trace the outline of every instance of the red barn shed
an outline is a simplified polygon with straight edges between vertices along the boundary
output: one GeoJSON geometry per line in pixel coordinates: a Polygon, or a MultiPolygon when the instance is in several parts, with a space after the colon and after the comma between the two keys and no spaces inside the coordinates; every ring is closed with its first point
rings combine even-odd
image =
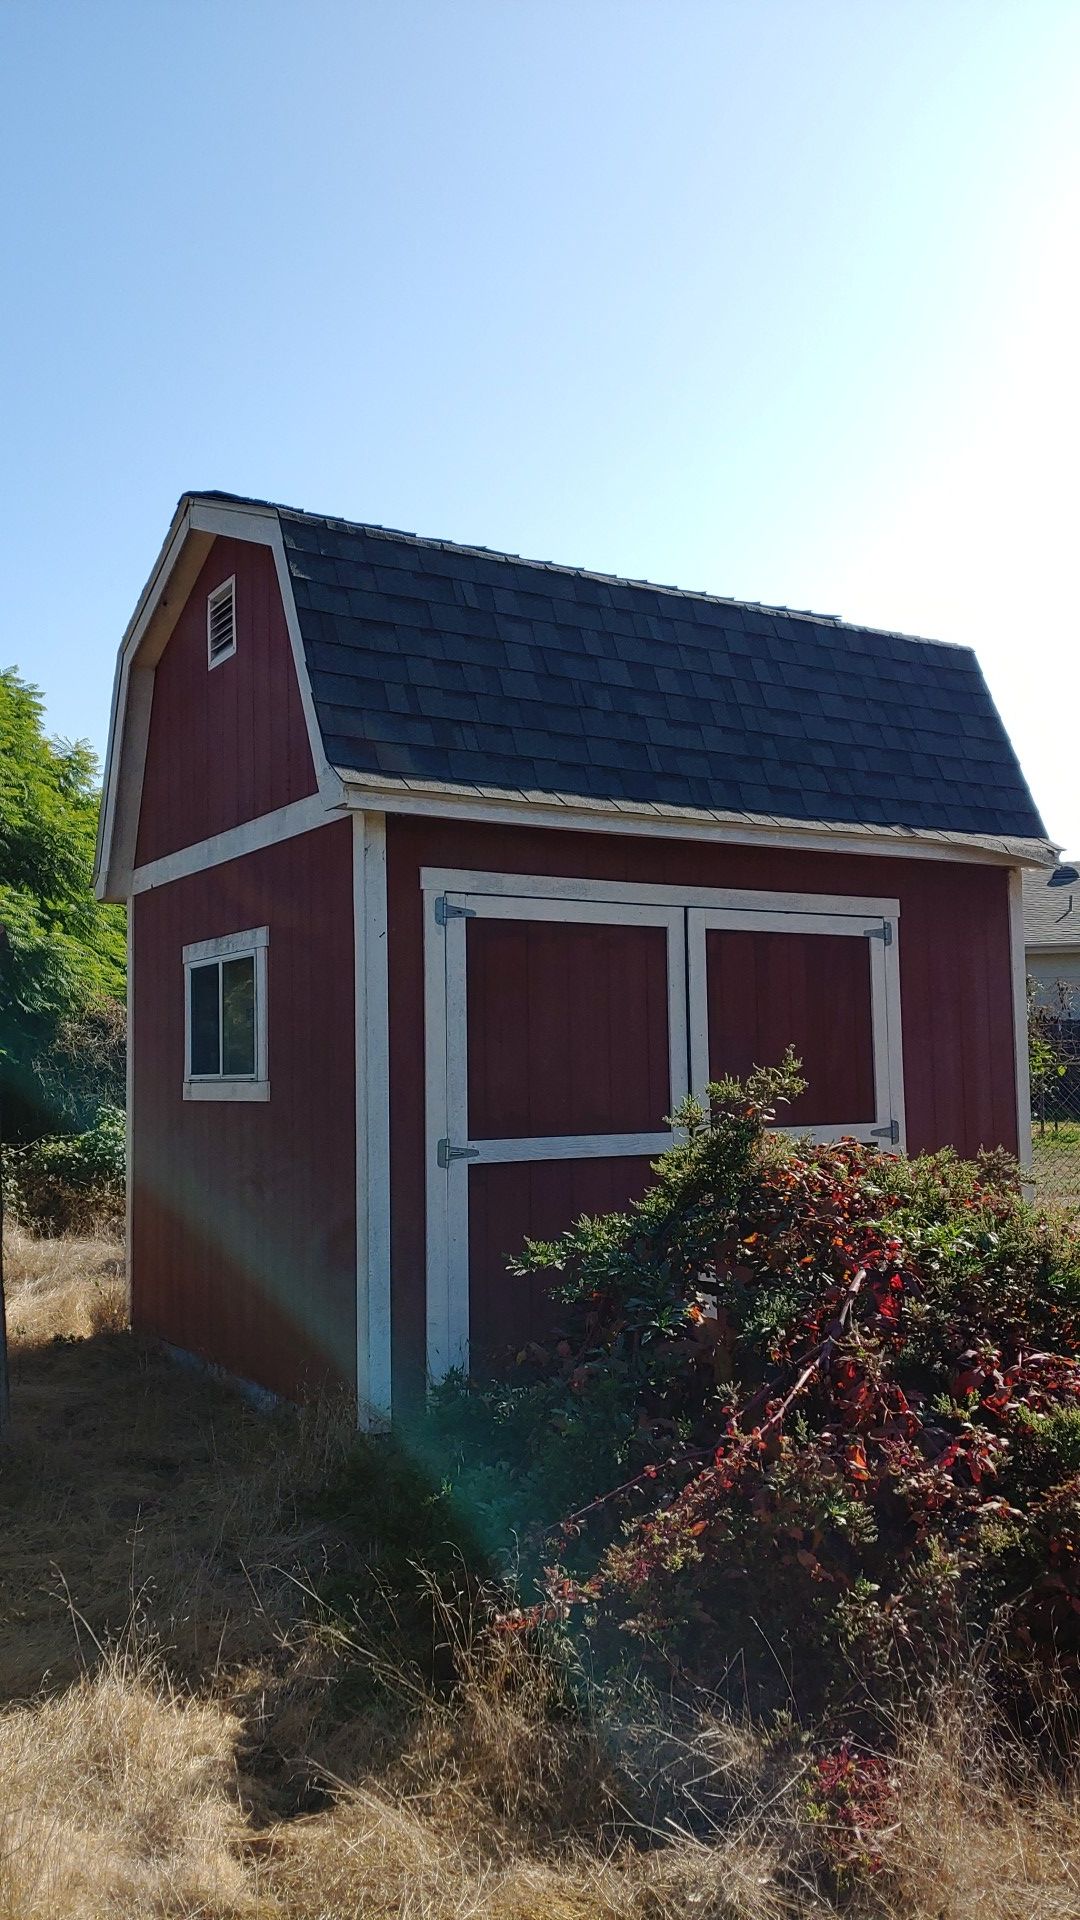
{"type": "Polygon", "coordinates": [[[130,905],[130,1271],[135,1325],[286,1396],[331,1377],[355,1385],[362,1418],[385,1417],[394,1395],[461,1363],[483,1365],[545,1323],[541,1283],[508,1277],[504,1260],[524,1239],[629,1200],[669,1138],[664,1119],[686,1091],[796,1047],[810,1083],[792,1121],[824,1138],[844,1133],[913,1149],[1029,1148],[1020,872],[1054,856],[972,652],[819,616],[627,581],[211,493],[185,495],[120,649],[102,815],[97,887],[130,905]]]}

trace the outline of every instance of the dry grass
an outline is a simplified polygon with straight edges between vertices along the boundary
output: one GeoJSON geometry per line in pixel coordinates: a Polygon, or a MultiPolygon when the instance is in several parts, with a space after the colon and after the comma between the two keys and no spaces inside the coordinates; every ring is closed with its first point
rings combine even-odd
{"type": "Polygon", "coordinates": [[[115,1242],[32,1242],[14,1235],[5,1257],[11,1337],[12,1429],[2,1460],[3,1525],[0,1529],[0,1698],[18,1698],[75,1675],[96,1639],[119,1632],[137,1614],[168,1654],[172,1674],[197,1682],[210,1670],[260,1659],[298,1616],[294,1571],[316,1572],[335,1545],[309,1521],[308,1498],[347,1444],[348,1424],[342,1408],[268,1417],[213,1379],[183,1369],[124,1330],[122,1260],[115,1242]]]}
{"type": "Polygon", "coordinates": [[[450,1700],[433,1697],[413,1675],[383,1670],[370,1704],[344,1714],[331,1684],[343,1661],[372,1653],[318,1623],[304,1597],[326,1568],[347,1567],[350,1549],[310,1519],[311,1498],[341,1457],[348,1435],[340,1410],[261,1416],[222,1384],[182,1371],[124,1331],[118,1253],[110,1243],[15,1240],[7,1248],[15,1423],[0,1466],[0,1920],[162,1920],[172,1915],[236,1920],[758,1920],[821,1920],[842,1910],[872,1920],[1062,1920],[1080,1913],[1080,1809],[1060,1787],[991,1742],[971,1682],[930,1723],[914,1714],[895,1739],[896,1817],[880,1841],[881,1871],[832,1885],[822,1870],[825,1834],[810,1812],[805,1746],[720,1715],[595,1704],[593,1721],[552,1710],[561,1686],[558,1663],[509,1640],[492,1649],[453,1611],[442,1615],[460,1681],[450,1700]]]}
{"type": "Polygon", "coordinates": [[[907,1920],[908,1915],[946,1920],[1074,1920],[1080,1909],[1080,1804],[1047,1779],[1040,1780],[1021,1755],[1006,1756],[983,1742],[964,1692],[932,1728],[914,1722],[901,1746],[898,1760],[899,1820],[884,1849],[891,1887],[882,1911],[891,1920],[907,1920]]]}
{"type": "Polygon", "coordinates": [[[55,1337],[85,1339],[102,1333],[123,1331],[127,1318],[123,1250],[113,1238],[38,1239],[17,1227],[6,1227],[4,1235],[4,1265],[7,1296],[8,1339],[13,1349],[38,1349],[55,1337]]]}
{"type": "Polygon", "coordinates": [[[237,1724],[220,1706],[181,1698],[147,1669],[137,1674],[115,1657],[105,1662],[98,1674],[30,1707],[15,1708],[0,1718],[0,1912],[14,1920],[93,1920],[101,1914],[245,1914],[254,1911],[240,1849],[244,1828],[234,1789],[237,1724]]]}

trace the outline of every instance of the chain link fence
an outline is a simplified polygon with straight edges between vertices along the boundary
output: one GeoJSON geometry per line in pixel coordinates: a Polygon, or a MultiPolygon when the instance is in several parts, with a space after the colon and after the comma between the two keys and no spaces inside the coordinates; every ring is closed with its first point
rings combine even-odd
{"type": "Polygon", "coordinates": [[[1068,1012],[1055,1013],[1033,1005],[1029,1014],[1029,1050],[1031,1066],[1033,1173],[1037,1199],[1044,1204],[1062,1205],[1080,1211],[1080,1020],[1070,1007],[1068,1012]]]}

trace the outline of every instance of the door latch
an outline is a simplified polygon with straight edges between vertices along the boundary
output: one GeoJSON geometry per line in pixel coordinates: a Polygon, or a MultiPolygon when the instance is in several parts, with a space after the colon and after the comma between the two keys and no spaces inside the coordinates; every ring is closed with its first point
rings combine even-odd
{"type": "Polygon", "coordinates": [[[900,1135],[899,1121],[893,1117],[887,1125],[870,1129],[871,1136],[877,1138],[886,1138],[894,1145],[899,1143],[900,1135]]]}
{"type": "Polygon", "coordinates": [[[447,1137],[439,1140],[437,1147],[437,1163],[439,1167],[444,1169],[448,1167],[452,1161],[479,1157],[479,1149],[475,1147],[452,1145],[447,1137]]]}

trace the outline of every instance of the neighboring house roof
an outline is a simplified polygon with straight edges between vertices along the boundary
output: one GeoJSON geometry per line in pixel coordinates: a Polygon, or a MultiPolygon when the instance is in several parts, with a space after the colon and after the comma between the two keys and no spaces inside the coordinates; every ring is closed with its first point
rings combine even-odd
{"type": "Polygon", "coordinates": [[[1028,952],[1059,952],[1070,949],[1080,950],[1080,883],[1048,885],[1049,875],[1044,870],[1025,872],[1023,884],[1025,947],[1028,952]]]}
{"type": "Polygon", "coordinates": [[[851,625],[836,618],[717,598],[280,508],[279,515],[317,714],[331,766],[364,774],[779,816],[793,819],[1044,839],[1045,830],[972,650],[851,625]]]}

